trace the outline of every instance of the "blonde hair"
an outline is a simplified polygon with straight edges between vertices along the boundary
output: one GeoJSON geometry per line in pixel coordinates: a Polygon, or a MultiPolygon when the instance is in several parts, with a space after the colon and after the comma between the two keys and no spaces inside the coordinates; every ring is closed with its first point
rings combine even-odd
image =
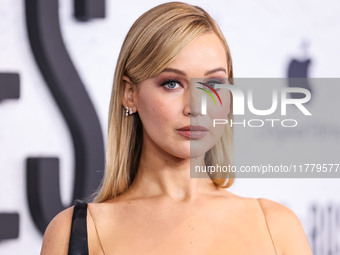
{"type": "MultiPolygon", "coordinates": [[[[139,162],[143,140],[142,133],[142,124],[138,113],[125,118],[125,110],[122,104],[123,93],[124,89],[122,76],[127,75],[133,83],[138,83],[144,80],[158,75],[164,68],[168,66],[181,51],[186,46],[201,34],[208,32],[214,32],[220,39],[225,47],[228,63],[228,78],[233,79],[233,71],[230,51],[227,43],[217,24],[206,11],[199,7],[179,2],[169,2],[152,8],[137,19],[130,29],[123,43],[115,71],[109,110],[105,173],[101,184],[94,198],[94,202],[102,202],[113,198],[124,192],[132,182],[136,174],[139,162]]],[[[231,163],[230,158],[232,150],[232,129],[227,125],[218,143],[205,154],[206,165],[213,165],[220,164],[227,165],[231,163]]],[[[212,178],[215,184],[224,189],[232,185],[234,179],[229,172],[229,177],[221,178],[212,178]]],[[[232,118],[232,104],[228,119],[232,118]]]]}

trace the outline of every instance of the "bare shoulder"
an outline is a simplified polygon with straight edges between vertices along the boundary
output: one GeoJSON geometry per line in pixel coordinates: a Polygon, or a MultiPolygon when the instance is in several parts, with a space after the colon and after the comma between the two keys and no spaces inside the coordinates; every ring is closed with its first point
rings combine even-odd
{"type": "Polygon", "coordinates": [[[299,219],[295,213],[291,209],[284,205],[280,203],[268,199],[260,198],[258,200],[261,206],[263,211],[274,242],[277,249],[282,254],[287,255],[300,254],[312,255],[312,252],[302,225],[299,219]]]}
{"type": "Polygon", "coordinates": [[[46,255],[44,254],[53,255],[57,255],[68,254],[68,249],[69,241],[71,226],[73,211],[73,206],[64,210],[55,216],[49,224],[46,229],[44,234],[42,246],[41,251],[41,255],[46,255]]]}

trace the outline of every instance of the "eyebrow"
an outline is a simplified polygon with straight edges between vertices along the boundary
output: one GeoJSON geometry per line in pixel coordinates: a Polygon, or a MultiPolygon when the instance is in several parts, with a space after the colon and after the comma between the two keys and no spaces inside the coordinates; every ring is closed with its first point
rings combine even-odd
{"type": "MultiPolygon", "coordinates": [[[[166,68],[162,70],[161,73],[164,72],[173,72],[181,75],[186,76],[186,73],[178,69],[172,68],[166,68]]],[[[205,76],[206,76],[213,73],[220,71],[222,71],[226,73],[227,73],[226,69],[222,67],[218,67],[220,68],[217,68],[210,70],[206,72],[205,71],[205,76]]]]}

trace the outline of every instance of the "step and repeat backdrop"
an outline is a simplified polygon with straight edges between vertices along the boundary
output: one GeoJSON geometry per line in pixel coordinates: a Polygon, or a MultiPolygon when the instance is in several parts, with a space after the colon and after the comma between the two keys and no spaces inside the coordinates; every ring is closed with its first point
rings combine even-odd
{"type": "MultiPolygon", "coordinates": [[[[168,1],[61,0],[0,0],[0,254],[39,254],[44,230],[55,214],[73,203],[74,199],[88,196],[99,184],[104,166],[108,109],[114,70],[120,48],[127,32],[135,20],[144,12],[157,5],[168,1]]],[[[235,148],[235,167],[244,168],[229,190],[239,196],[271,199],[281,203],[292,209],[301,220],[314,255],[340,254],[340,120],[338,112],[340,108],[340,71],[338,63],[340,58],[340,2],[336,0],[315,1],[299,0],[276,1],[192,0],[185,2],[203,7],[210,13],[220,26],[230,46],[236,79],[243,87],[253,91],[253,108],[249,104],[249,94],[243,96],[248,108],[256,117],[247,115],[235,118],[234,134],[235,148]],[[278,114],[266,119],[261,111],[252,108],[269,109],[270,105],[261,103],[276,98],[278,114]],[[300,88],[308,102],[297,101],[300,97],[285,98],[289,93],[288,87],[300,88]],[[294,109],[287,109],[287,117],[281,110],[288,104],[295,105],[294,109]],[[268,94],[268,85],[277,89],[274,94],[268,94]]]]}

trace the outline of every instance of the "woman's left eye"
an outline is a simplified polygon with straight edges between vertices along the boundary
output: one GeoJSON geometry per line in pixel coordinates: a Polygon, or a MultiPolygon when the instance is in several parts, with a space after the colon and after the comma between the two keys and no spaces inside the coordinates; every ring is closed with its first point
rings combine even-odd
{"type": "Polygon", "coordinates": [[[175,88],[177,84],[180,85],[180,82],[176,80],[168,80],[164,82],[160,85],[163,86],[164,86],[168,89],[171,90],[175,89],[175,88]]]}
{"type": "Polygon", "coordinates": [[[216,84],[221,84],[221,81],[220,81],[213,80],[206,82],[206,84],[214,88],[215,88],[216,84]]]}

